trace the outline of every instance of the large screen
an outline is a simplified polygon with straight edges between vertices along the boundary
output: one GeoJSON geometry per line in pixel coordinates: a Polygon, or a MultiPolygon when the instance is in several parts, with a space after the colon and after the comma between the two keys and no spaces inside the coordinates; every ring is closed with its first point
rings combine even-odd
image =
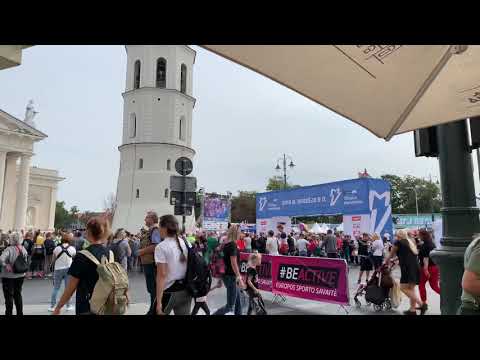
{"type": "Polygon", "coordinates": [[[230,220],[231,204],[229,197],[216,194],[206,194],[204,198],[204,220],[209,221],[222,221],[227,222],[230,220]]]}

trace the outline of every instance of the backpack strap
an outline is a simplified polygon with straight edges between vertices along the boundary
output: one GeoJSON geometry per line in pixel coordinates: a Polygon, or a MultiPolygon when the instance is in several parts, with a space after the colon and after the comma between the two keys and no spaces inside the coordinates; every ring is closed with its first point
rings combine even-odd
{"type": "Polygon", "coordinates": [[[101,265],[100,264],[100,262],[98,260],[90,251],[86,250],[83,250],[78,253],[82,254],[90,260],[97,266],[101,265]]]}

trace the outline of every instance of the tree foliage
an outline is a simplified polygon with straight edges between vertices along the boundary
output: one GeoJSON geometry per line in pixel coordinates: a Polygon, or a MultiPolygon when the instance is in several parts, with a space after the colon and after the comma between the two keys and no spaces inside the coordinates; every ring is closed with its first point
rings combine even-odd
{"type": "Polygon", "coordinates": [[[418,197],[418,207],[419,213],[438,213],[440,210],[442,202],[439,185],[433,182],[420,178],[409,175],[403,177],[387,174],[380,177],[383,179],[390,182],[391,186],[391,194],[392,212],[398,214],[412,214],[416,213],[416,198],[414,188],[416,188],[418,197]]]}
{"type": "Polygon", "coordinates": [[[231,206],[231,222],[239,222],[246,221],[249,223],[256,223],[256,191],[239,191],[237,195],[232,197],[231,206]]]}
{"type": "MultiPolygon", "coordinates": [[[[272,176],[272,177],[268,179],[268,182],[266,188],[267,191],[283,190],[284,188],[284,181],[283,176],[272,176]]],[[[296,188],[300,187],[300,185],[294,185],[290,183],[287,181],[286,187],[287,189],[296,188]]]]}
{"type": "Polygon", "coordinates": [[[56,229],[65,228],[72,222],[72,218],[69,212],[65,207],[65,202],[63,201],[57,201],[56,203],[55,214],[55,218],[54,225],[56,229]]]}

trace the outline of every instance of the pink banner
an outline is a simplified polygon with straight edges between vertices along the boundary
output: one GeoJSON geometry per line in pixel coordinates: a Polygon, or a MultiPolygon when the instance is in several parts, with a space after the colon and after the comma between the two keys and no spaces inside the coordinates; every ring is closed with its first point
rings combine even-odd
{"type": "Polygon", "coordinates": [[[348,270],[346,262],[340,259],[334,259],[311,257],[277,256],[272,256],[271,259],[273,293],[319,301],[340,304],[349,304],[348,277],[348,270]]]}
{"type": "MultiPolygon", "coordinates": [[[[260,290],[272,292],[272,280],[271,259],[275,257],[273,256],[262,254],[261,259],[261,264],[259,268],[257,268],[258,276],[258,284],[260,290]]],[[[248,265],[248,261],[249,253],[240,253],[240,271],[243,279],[245,282],[246,273],[248,265]]]]}

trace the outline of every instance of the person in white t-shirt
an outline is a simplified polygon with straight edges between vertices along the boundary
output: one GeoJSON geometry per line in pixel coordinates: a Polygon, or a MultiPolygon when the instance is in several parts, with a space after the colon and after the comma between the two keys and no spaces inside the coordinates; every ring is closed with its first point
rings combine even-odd
{"type": "MultiPolygon", "coordinates": [[[[56,247],[53,252],[53,261],[52,265],[54,268],[54,286],[51,297],[51,305],[47,311],[52,312],[55,310],[57,295],[60,289],[62,281],[64,282],[64,287],[67,288],[68,276],[68,271],[72,263],[72,258],[76,255],[76,251],[75,247],[70,245],[70,244],[73,239],[73,233],[65,233],[62,237],[61,244],[56,247]]],[[[66,310],[71,312],[74,308],[68,300],[66,310]]]]}
{"type": "Polygon", "coordinates": [[[250,253],[252,252],[252,240],[249,233],[246,233],[245,238],[244,236],[245,250],[243,251],[250,253]]]}
{"type": "Polygon", "coordinates": [[[156,282],[156,311],[158,315],[168,315],[173,309],[174,315],[190,315],[192,299],[185,288],[184,281],[186,276],[188,251],[187,247],[187,243],[178,237],[179,229],[179,225],[177,219],[172,215],[165,215],[160,218],[159,225],[160,236],[163,240],[156,246],[154,256],[157,269],[156,282]]]}
{"type": "Polygon", "coordinates": [[[372,242],[373,261],[375,269],[378,269],[382,264],[384,256],[384,244],[382,240],[378,234],[374,233],[372,236],[373,244],[372,242]]]}
{"type": "Polygon", "coordinates": [[[308,249],[309,241],[304,238],[306,237],[302,234],[300,234],[300,237],[297,242],[296,246],[298,250],[299,254],[299,256],[307,257],[308,255],[308,249]]]}
{"type": "Polygon", "coordinates": [[[276,237],[274,237],[274,233],[271,229],[268,233],[268,235],[266,245],[266,249],[268,254],[271,255],[279,255],[278,246],[278,241],[276,237]]]}

